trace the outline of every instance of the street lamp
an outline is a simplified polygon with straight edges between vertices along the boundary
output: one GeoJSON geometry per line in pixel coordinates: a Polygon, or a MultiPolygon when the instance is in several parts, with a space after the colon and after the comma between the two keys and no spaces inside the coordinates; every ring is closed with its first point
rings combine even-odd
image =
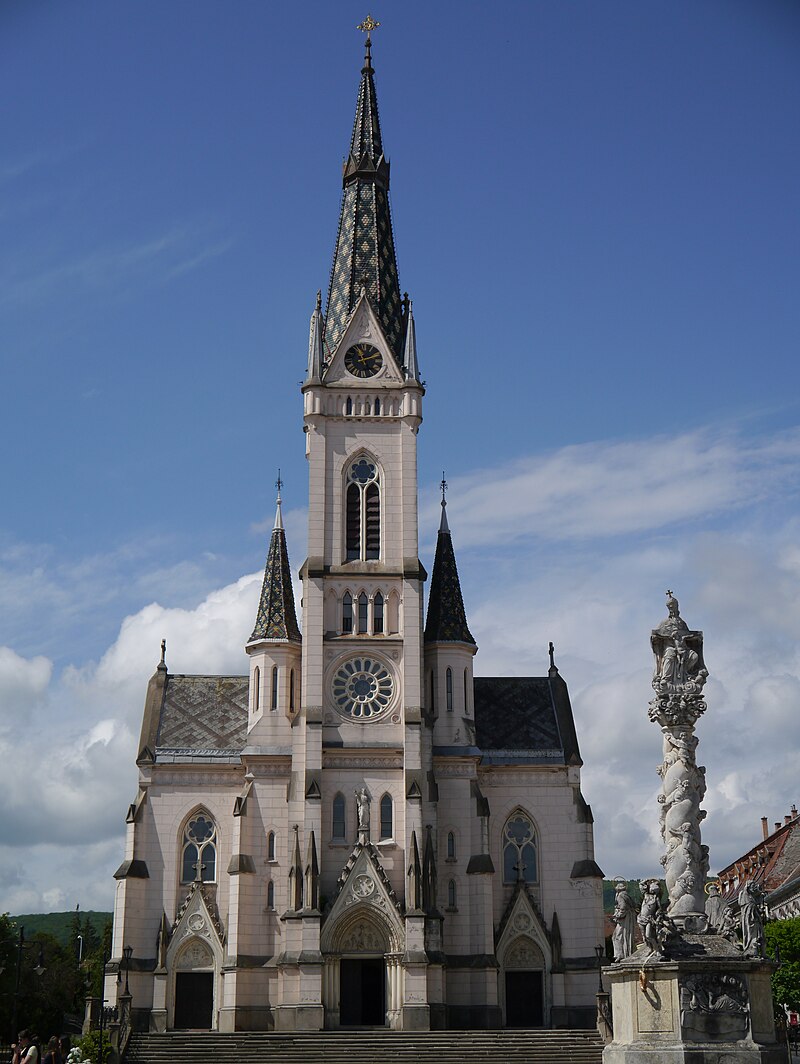
{"type": "MultiPolygon", "coordinates": [[[[23,954],[26,947],[24,935],[24,927],[20,926],[19,932],[16,963],[15,986],[13,994],[12,1019],[12,1040],[16,1039],[19,991],[21,976],[23,954]]],[[[45,971],[43,947],[40,945],[38,961],[34,971],[40,978],[45,971]]]]}
{"type": "Polygon", "coordinates": [[[605,945],[596,945],[594,948],[597,958],[598,968],[598,992],[603,994],[604,990],[602,979],[602,958],[605,953],[605,945]]]}
{"type": "Polygon", "coordinates": [[[128,979],[130,967],[130,963],[133,951],[132,946],[126,946],[123,950],[125,961],[125,988],[124,993],[126,996],[130,996],[129,990],[128,979]]]}

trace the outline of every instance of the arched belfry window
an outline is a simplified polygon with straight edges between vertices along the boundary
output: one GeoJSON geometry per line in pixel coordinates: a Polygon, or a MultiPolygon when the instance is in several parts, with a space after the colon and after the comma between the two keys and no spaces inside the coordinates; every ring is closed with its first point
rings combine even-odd
{"type": "Polygon", "coordinates": [[[216,827],[209,815],[201,811],[192,816],[184,827],[181,868],[181,883],[187,883],[198,879],[204,882],[216,882],[216,827]]]}
{"type": "Polygon", "coordinates": [[[375,595],[373,601],[373,630],[374,634],[382,634],[384,631],[384,599],[382,594],[379,590],[375,595]]]}
{"type": "Polygon", "coordinates": [[[503,884],[512,884],[519,881],[531,883],[536,882],[538,878],[537,846],[534,825],[528,816],[519,809],[506,822],[503,833],[503,884]]]}
{"type": "Polygon", "coordinates": [[[278,692],[279,686],[278,682],[279,678],[278,673],[278,667],[274,666],[272,670],[271,704],[271,710],[274,711],[278,709],[278,692]]]}
{"type": "Polygon", "coordinates": [[[346,560],[372,560],[380,558],[381,522],[380,474],[375,463],[362,456],[350,464],[347,473],[347,483],[345,495],[345,518],[346,560]]]}
{"type": "Polygon", "coordinates": [[[452,669],[448,667],[446,671],[446,707],[448,712],[453,712],[453,684],[452,669]]]}

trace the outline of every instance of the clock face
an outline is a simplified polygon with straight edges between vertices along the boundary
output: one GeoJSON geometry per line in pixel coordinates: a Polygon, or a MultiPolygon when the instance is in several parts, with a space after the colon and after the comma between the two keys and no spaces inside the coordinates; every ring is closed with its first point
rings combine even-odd
{"type": "Polygon", "coordinates": [[[365,341],[351,346],[345,354],[344,359],[345,369],[355,377],[366,378],[373,376],[381,369],[383,362],[381,353],[377,348],[365,341]]]}
{"type": "Polygon", "coordinates": [[[332,694],[335,707],[341,715],[355,721],[364,721],[378,717],[386,711],[394,697],[394,685],[391,673],[382,661],[370,655],[360,656],[345,661],[336,671],[332,680],[332,694]]]}

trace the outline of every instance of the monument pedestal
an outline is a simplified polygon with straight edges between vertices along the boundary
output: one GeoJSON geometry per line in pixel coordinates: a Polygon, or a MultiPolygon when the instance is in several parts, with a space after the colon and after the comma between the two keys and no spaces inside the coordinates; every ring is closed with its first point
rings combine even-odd
{"type": "Polygon", "coordinates": [[[669,943],[669,960],[649,961],[650,949],[641,945],[632,956],[603,970],[611,986],[614,1039],[603,1050],[603,1064],[788,1064],[787,1048],[776,1039],[770,980],[775,965],[765,960],[745,958],[733,943],[720,936],[684,934],[669,943]]]}

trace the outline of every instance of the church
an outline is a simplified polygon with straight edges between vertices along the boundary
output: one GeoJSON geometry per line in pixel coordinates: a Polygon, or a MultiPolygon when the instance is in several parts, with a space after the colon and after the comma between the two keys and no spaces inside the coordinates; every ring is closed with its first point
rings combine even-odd
{"type": "Polygon", "coordinates": [[[164,650],[147,688],[138,754],[139,792],[128,810],[125,857],[117,871],[112,958],[107,970],[106,998],[116,1001],[124,952],[130,946],[129,979],[136,1025],[155,1032],[177,1029],[308,1031],[370,1026],[402,1029],[595,1026],[596,945],[603,943],[602,874],[594,860],[592,813],[581,791],[581,757],[568,690],[551,654],[546,676],[475,677],[476,644],[465,612],[443,486],[441,518],[430,580],[418,552],[417,444],[424,398],[412,305],[400,291],[389,202],[390,174],[379,119],[368,21],[351,142],[346,153],[337,240],[325,308],[319,295],[311,318],[306,379],[301,387],[308,484],[308,555],[300,569],[302,627],[295,606],[279,496],[253,632],[230,632],[244,643],[241,676],[186,675],[169,671],[164,650]]]}

